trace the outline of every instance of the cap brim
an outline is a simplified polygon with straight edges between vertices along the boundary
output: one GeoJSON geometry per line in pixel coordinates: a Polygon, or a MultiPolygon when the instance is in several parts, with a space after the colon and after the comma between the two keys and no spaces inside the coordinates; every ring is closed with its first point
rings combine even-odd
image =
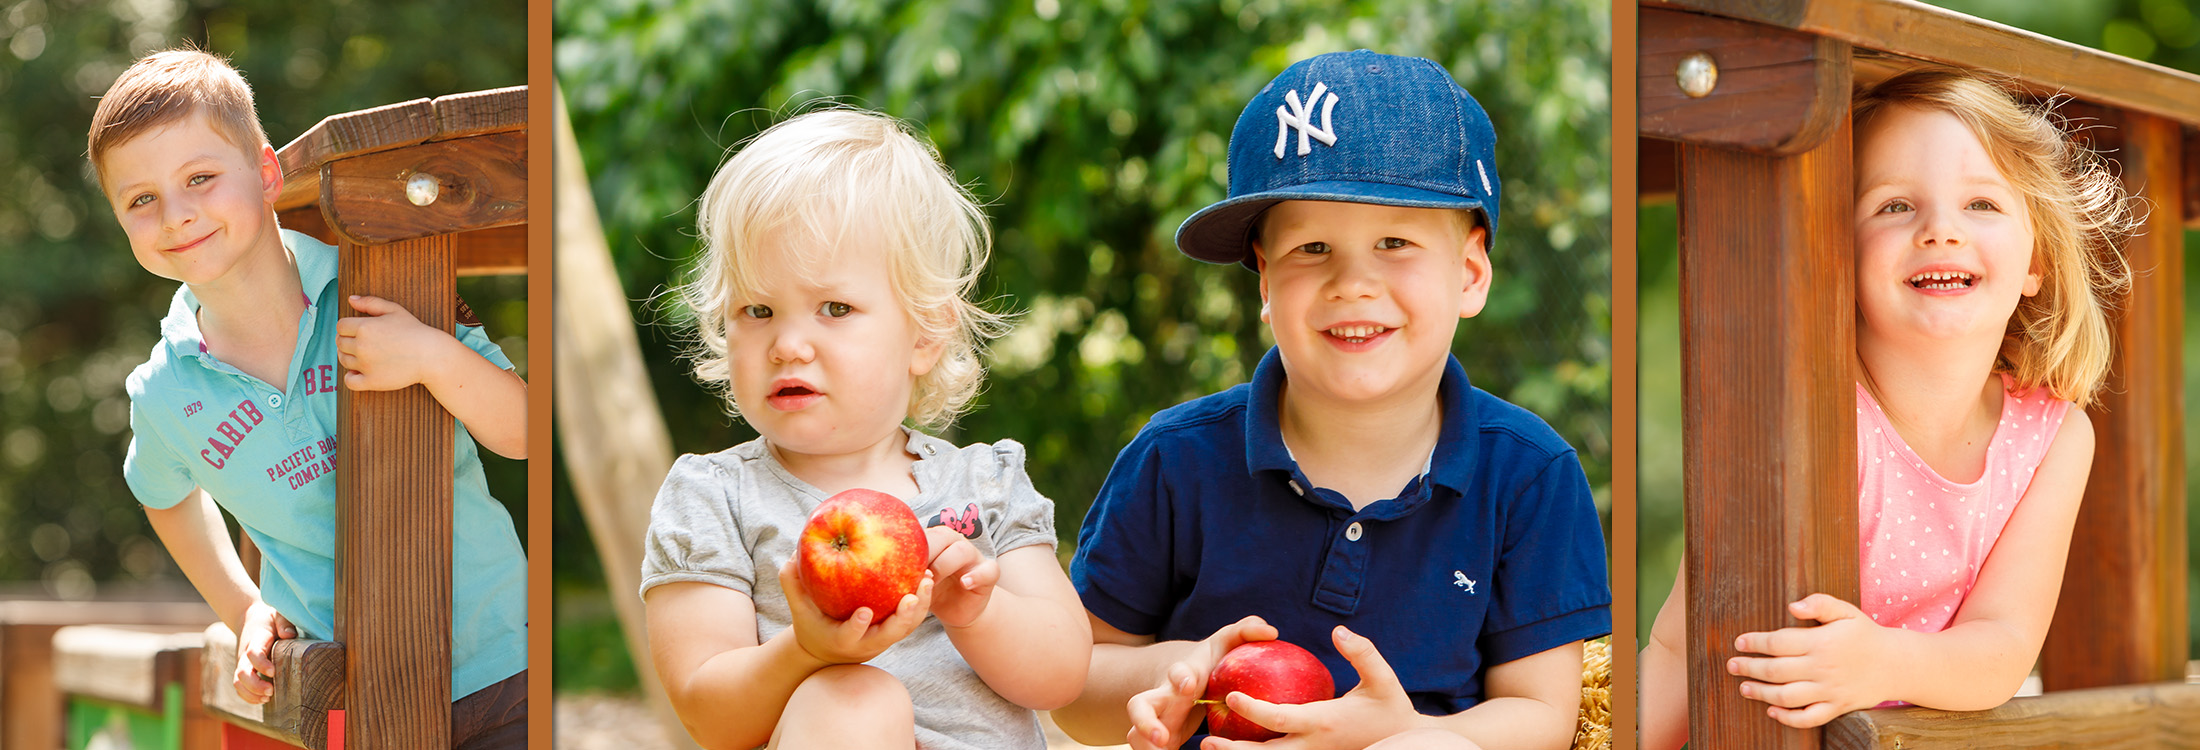
{"type": "Polygon", "coordinates": [[[1195,213],[1181,225],[1174,238],[1181,252],[1195,259],[1212,263],[1241,263],[1249,268],[1256,268],[1249,239],[1254,220],[1269,207],[1281,201],[1300,200],[1362,203],[1418,208],[1482,210],[1483,202],[1479,199],[1400,185],[1343,181],[1326,181],[1297,185],[1290,188],[1243,195],[1213,204],[1195,213]]]}

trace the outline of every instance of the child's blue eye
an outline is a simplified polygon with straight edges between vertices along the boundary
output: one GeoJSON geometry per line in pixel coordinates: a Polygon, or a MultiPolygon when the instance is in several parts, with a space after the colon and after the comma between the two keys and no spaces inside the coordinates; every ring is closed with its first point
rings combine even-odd
{"type": "Polygon", "coordinates": [[[845,303],[829,301],[822,304],[820,308],[820,313],[828,317],[837,318],[844,317],[852,313],[852,306],[845,303]]]}
{"type": "Polygon", "coordinates": [[[752,318],[761,319],[767,319],[772,317],[773,312],[769,306],[753,304],[742,308],[743,313],[752,318]]]}

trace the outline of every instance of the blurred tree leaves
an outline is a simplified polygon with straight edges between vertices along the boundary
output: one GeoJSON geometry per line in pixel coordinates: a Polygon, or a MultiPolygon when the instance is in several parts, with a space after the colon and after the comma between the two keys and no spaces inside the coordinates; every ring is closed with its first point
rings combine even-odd
{"type": "MultiPolygon", "coordinates": [[[[525,8],[521,3],[394,3],[342,0],[305,4],[267,0],[0,0],[0,180],[0,289],[0,580],[40,579],[47,594],[87,597],[99,587],[151,579],[181,582],[121,479],[120,466],[129,438],[124,378],[150,352],[176,283],[149,275],[135,263],[83,156],[95,99],[129,63],[148,51],[191,44],[229,57],[253,85],[262,122],[272,142],[282,145],[328,115],[413,99],[525,83],[525,8]]],[[[514,360],[524,369],[525,303],[523,279],[469,279],[460,287],[514,360]]],[[[524,465],[484,453],[494,491],[523,523],[526,514],[524,465]]]]}
{"type": "MultiPolygon", "coordinates": [[[[693,200],[732,147],[821,97],[887,112],[921,127],[956,174],[988,202],[998,244],[980,295],[1022,315],[1013,334],[997,344],[981,405],[948,437],[959,442],[1016,439],[1030,447],[1029,470],[1040,490],[1054,499],[1065,552],[1114,456],[1156,410],[1242,382],[1270,344],[1257,317],[1256,277],[1242,268],[1200,264],[1175,251],[1172,233],[1191,212],[1225,196],[1227,133],[1250,96],[1291,62],[1322,52],[1360,48],[1437,59],[1491,112],[1500,140],[1496,159],[1506,187],[1502,234],[1494,239],[1496,281],[1486,312],[1461,324],[1454,347],[1477,385],[1544,415],[1579,452],[1602,502],[1609,489],[1609,15],[1604,2],[1382,2],[1099,0],[996,3],[971,0],[690,2],[679,0],[568,0],[555,6],[555,64],[624,287],[633,300],[651,378],[680,452],[714,452],[753,436],[692,380],[678,355],[685,308],[658,300],[695,253],[693,200]]],[[[561,585],[600,586],[600,566],[561,474],[554,507],[561,585]]]]}

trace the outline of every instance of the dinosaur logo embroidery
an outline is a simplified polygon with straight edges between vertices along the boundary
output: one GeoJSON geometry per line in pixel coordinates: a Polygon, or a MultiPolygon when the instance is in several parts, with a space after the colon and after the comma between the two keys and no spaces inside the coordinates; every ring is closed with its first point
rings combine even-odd
{"type": "Polygon", "coordinates": [[[1463,588],[1467,593],[1471,594],[1475,593],[1475,588],[1476,582],[1466,577],[1463,572],[1455,570],[1454,574],[1455,578],[1454,584],[1463,588]]]}
{"type": "Polygon", "coordinates": [[[978,507],[974,502],[966,505],[964,511],[959,515],[951,508],[941,510],[928,526],[946,526],[959,533],[967,539],[976,539],[982,532],[982,523],[978,507]]]}

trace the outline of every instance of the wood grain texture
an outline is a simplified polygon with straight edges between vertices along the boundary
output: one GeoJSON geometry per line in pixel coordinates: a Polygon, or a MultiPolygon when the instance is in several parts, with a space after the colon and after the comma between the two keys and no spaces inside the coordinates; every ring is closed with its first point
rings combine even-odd
{"type": "Polygon", "coordinates": [[[203,641],[201,646],[181,653],[179,668],[181,679],[186,680],[181,692],[183,707],[182,716],[183,722],[180,750],[220,750],[220,719],[209,710],[200,686],[203,681],[204,652],[203,641]]]}
{"type": "Polygon", "coordinates": [[[1834,39],[1715,16],[1644,7],[1641,12],[1638,78],[1640,132],[1650,137],[1772,154],[1800,153],[1815,146],[1845,120],[1850,90],[1848,44],[1834,39]],[[1683,59],[1697,53],[1707,53],[1717,64],[1716,86],[1703,98],[1691,98],[1678,86],[1676,72],[1683,59]]]}
{"type": "MultiPolygon", "coordinates": [[[[336,639],[346,646],[347,742],[351,747],[376,750],[443,750],[450,746],[450,709],[454,435],[452,418],[421,385],[388,392],[339,391],[336,639]]],[[[371,294],[398,302],[431,329],[451,329],[455,294],[455,244],[447,234],[376,246],[341,241],[340,295],[371,294]]]]}
{"type": "Polygon", "coordinates": [[[279,212],[314,203],[320,198],[321,165],[331,161],[432,141],[525,129],[527,88],[520,86],[448,95],[435,99],[421,99],[330,116],[277,151],[285,176],[285,184],[277,203],[279,212]]]}
{"type": "Polygon", "coordinates": [[[2186,229],[2200,229],[2200,129],[2188,126],[2183,131],[2183,149],[2182,182],[2183,194],[2181,222],[2186,229]]]}
{"type": "MultiPolygon", "coordinates": [[[[164,711],[164,686],[187,679],[182,671],[183,653],[199,649],[203,640],[200,629],[186,626],[174,627],[96,625],[61,627],[53,637],[57,688],[64,693],[128,705],[157,713],[164,711]]],[[[195,684],[197,676],[193,674],[188,677],[195,684]]]]}
{"type": "MultiPolygon", "coordinates": [[[[525,225],[514,225],[465,232],[455,235],[457,273],[460,277],[500,275],[525,275],[528,271],[527,231],[525,225]]],[[[333,246],[340,238],[330,226],[318,206],[311,204],[281,212],[277,217],[282,228],[301,232],[333,246]]],[[[255,577],[258,571],[256,562],[247,562],[247,568],[255,577]]],[[[240,542],[240,555],[245,544],[249,543],[248,539],[240,542]]]]}
{"type": "Polygon", "coordinates": [[[198,690],[193,691],[207,712],[221,721],[300,747],[322,750],[328,747],[328,712],[344,706],[345,655],[343,645],[330,641],[294,639],[277,641],[270,655],[276,666],[274,695],[266,704],[246,704],[234,689],[234,671],[238,660],[236,635],[218,622],[203,631],[198,690]]]}
{"type": "Polygon", "coordinates": [[[1906,56],[2012,76],[2045,93],[2060,93],[2192,124],[2200,124],[2200,75],[2173,70],[1908,0],[1673,0],[1656,5],[1689,9],[1801,31],[1906,56]]]}
{"type": "Polygon", "coordinates": [[[1803,155],[1774,157],[1683,144],[1679,154],[1680,257],[1685,431],[1684,460],[1691,747],[1815,749],[1819,733],[1786,728],[1766,717],[1762,703],[1742,698],[1723,666],[1737,635],[1803,624],[1787,616],[1786,604],[1820,591],[1854,602],[1858,596],[1852,352],[1854,305],[1850,136],[1844,115],[1834,135],[1803,155]]]}
{"type": "Polygon", "coordinates": [[[331,161],[323,165],[320,207],[338,234],[358,244],[382,244],[420,237],[523,224],[527,219],[527,132],[513,131],[423,144],[331,161]],[[435,200],[425,205],[415,205],[407,199],[407,183],[418,175],[431,176],[440,186],[435,200]]]}
{"type": "Polygon", "coordinates": [[[0,602],[0,718],[0,748],[32,748],[36,750],[53,750],[64,745],[64,728],[61,721],[63,700],[55,682],[53,635],[64,626],[93,623],[198,625],[217,619],[204,602],[76,602],[17,600],[0,602]]]}
{"type": "Polygon", "coordinates": [[[2040,696],[2018,698],[1988,711],[1956,712],[1912,707],[1863,710],[1840,717],[1825,727],[1826,746],[1831,750],[1966,750],[1973,748],[2083,748],[2094,750],[2200,749],[2200,736],[2190,730],[2200,719],[2200,685],[2156,683],[2152,684],[2055,692],[2040,696]]]}
{"type": "Polygon", "coordinates": [[[2182,362],[2184,251],[2179,206],[2183,136],[2176,123],[2160,117],[2109,112],[2089,134],[2121,164],[2125,186],[2153,207],[2145,229],[2122,249],[2134,275],[2131,293],[2110,316],[2116,343],[2111,373],[2100,400],[2089,412],[2097,436],[2092,468],[2074,534],[2057,609],[2041,658],[2041,674],[2049,691],[2183,679],[2188,651],[2187,620],[2184,441],[2181,426],[2185,408],[2182,362]]]}

